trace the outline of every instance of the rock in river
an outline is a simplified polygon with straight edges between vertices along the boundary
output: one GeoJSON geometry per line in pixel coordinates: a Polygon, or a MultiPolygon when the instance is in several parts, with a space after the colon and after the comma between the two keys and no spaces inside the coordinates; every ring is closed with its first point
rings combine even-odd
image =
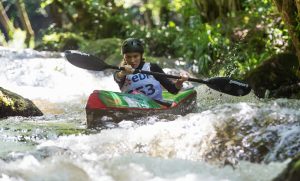
{"type": "Polygon", "coordinates": [[[288,165],[286,169],[279,175],[274,179],[272,180],[275,181],[298,181],[300,177],[300,154],[297,155],[288,165]]]}
{"type": "Polygon", "coordinates": [[[42,116],[43,114],[36,106],[32,101],[28,100],[17,94],[0,87],[0,118],[6,117],[9,116],[26,116],[24,117],[33,116],[42,116]]]}

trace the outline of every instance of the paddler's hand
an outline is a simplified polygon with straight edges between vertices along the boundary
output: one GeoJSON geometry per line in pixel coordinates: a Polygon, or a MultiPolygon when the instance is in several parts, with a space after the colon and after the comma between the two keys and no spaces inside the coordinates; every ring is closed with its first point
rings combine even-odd
{"type": "Polygon", "coordinates": [[[124,65],[124,69],[126,70],[123,70],[117,73],[117,76],[120,78],[122,78],[129,74],[131,74],[135,71],[134,70],[131,65],[124,65]]]}
{"type": "Polygon", "coordinates": [[[181,78],[176,81],[175,85],[177,89],[181,89],[183,85],[183,82],[187,81],[189,77],[188,76],[187,74],[180,74],[180,76],[181,78]]]}

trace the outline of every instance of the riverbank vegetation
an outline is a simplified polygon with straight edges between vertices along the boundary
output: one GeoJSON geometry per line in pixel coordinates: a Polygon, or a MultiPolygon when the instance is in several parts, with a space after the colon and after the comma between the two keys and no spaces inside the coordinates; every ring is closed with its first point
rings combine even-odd
{"type": "Polygon", "coordinates": [[[118,59],[120,54],[120,42],[127,37],[137,37],[144,40],[146,47],[146,57],[165,57],[169,59],[184,62],[186,68],[204,76],[219,75],[243,78],[247,72],[253,69],[262,62],[273,55],[283,52],[291,52],[299,56],[300,49],[299,40],[299,13],[300,9],[299,1],[291,0],[280,1],[276,0],[230,0],[222,1],[214,0],[210,1],[202,0],[147,0],[133,1],[111,0],[45,0],[35,1],[12,0],[0,2],[1,20],[1,29],[4,33],[1,39],[1,44],[6,45],[18,38],[17,32],[21,30],[25,32],[24,46],[31,47],[39,50],[56,51],[62,51],[68,49],[76,49],[95,54],[103,58],[118,59]]]}

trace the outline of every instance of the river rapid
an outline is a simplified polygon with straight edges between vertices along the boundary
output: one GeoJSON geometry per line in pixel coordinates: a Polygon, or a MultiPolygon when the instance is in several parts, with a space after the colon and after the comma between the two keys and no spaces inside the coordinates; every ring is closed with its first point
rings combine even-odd
{"type": "Polygon", "coordinates": [[[118,85],[114,82],[110,72],[96,72],[80,69],[71,65],[59,53],[39,52],[31,50],[16,50],[0,48],[0,86],[4,88],[17,93],[31,100],[43,111],[44,116],[36,117],[10,117],[0,120],[0,180],[55,180],[59,181],[68,180],[134,181],[197,181],[201,180],[218,181],[255,181],[259,180],[264,181],[271,180],[279,174],[289,162],[289,158],[300,151],[300,101],[284,99],[259,99],[252,93],[246,96],[240,97],[225,95],[209,89],[204,85],[194,84],[198,93],[197,110],[185,116],[178,116],[175,120],[161,119],[155,116],[147,117],[135,122],[125,119],[113,128],[92,130],[86,129],[85,119],[85,105],[87,98],[92,91],[98,89],[119,91],[118,85]]]}

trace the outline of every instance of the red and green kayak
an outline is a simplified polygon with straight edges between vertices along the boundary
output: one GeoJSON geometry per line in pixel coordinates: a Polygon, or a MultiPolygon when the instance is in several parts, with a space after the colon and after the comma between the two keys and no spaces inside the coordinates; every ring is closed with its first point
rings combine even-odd
{"type": "Polygon", "coordinates": [[[194,89],[188,89],[179,92],[178,94],[174,95],[166,91],[163,92],[164,103],[160,103],[142,94],[130,94],[110,91],[100,90],[96,90],[89,96],[86,107],[87,125],[88,128],[92,128],[103,125],[103,123],[108,121],[117,123],[123,120],[134,120],[145,116],[166,114],[184,115],[192,111],[196,106],[196,100],[197,94],[194,89]],[[165,104],[167,101],[168,105],[165,104]]]}

